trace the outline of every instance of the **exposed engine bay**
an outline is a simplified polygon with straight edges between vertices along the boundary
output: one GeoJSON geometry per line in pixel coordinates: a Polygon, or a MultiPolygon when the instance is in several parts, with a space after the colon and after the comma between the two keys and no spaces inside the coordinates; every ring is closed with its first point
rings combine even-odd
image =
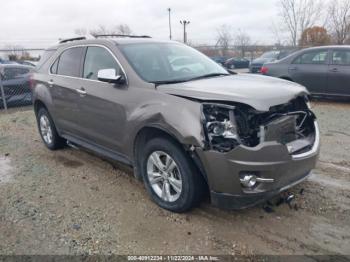
{"type": "Polygon", "coordinates": [[[303,97],[299,97],[286,104],[271,107],[268,112],[260,112],[246,105],[240,104],[224,105],[207,103],[203,104],[203,111],[204,119],[203,123],[208,147],[219,152],[227,152],[239,145],[254,147],[264,142],[273,141],[289,146],[289,142],[293,144],[289,147],[290,153],[297,153],[304,150],[308,150],[308,147],[312,147],[315,136],[314,122],[315,118],[314,114],[309,110],[307,98],[303,97]]]}

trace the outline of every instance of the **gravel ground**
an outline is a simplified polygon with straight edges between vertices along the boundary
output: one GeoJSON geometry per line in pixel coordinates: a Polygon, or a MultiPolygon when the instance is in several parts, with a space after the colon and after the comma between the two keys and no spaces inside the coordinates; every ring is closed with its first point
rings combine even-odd
{"type": "Polygon", "coordinates": [[[307,254],[311,255],[328,254],[350,254],[350,104],[316,102],[313,107],[319,119],[322,136],[322,149],[320,160],[313,176],[291,190],[296,196],[291,208],[285,204],[268,208],[260,206],[241,211],[225,211],[217,209],[206,202],[187,214],[174,214],[161,209],[151,202],[142,184],[136,181],[130,173],[82,150],[68,148],[54,152],[47,150],[41,141],[37,131],[32,110],[13,110],[8,114],[0,113],[0,254],[178,254],[307,254]]]}

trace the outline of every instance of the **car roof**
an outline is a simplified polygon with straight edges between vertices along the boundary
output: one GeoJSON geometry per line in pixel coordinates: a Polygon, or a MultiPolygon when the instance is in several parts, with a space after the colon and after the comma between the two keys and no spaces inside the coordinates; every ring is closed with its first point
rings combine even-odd
{"type": "Polygon", "coordinates": [[[323,46],[311,47],[303,49],[304,50],[312,50],[327,49],[339,49],[350,48],[350,45],[330,45],[326,46],[323,46]]]}
{"type": "Polygon", "coordinates": [[[79,45],[99,44],[103,44],[112,43],[118,45],[140,44],[143,43],[175,43],[180,44],[180,42],[167,40],[162,40],[150,38],[134,38],[122,37],[118,38],[114,37],[105,37],[107,38],[88,39],[71,41],[62,43],[52,46],[45,50],[47,50],[47,51],[51,50],[55,50],[62,47],[67,47],[79,45]]]}

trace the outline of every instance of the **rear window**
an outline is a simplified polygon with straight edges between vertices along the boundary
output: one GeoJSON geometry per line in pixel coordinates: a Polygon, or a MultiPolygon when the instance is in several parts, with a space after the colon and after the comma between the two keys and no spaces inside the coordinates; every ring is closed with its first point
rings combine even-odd
{"type": "Polygon", "coordinates": [[[59,75],[69,76],[76,77],[80,77],[80,66],[84,48],[80,47],[74,47],[68,49],[61,54],[59,60],[58,64],[57,73],[59,75]]]}

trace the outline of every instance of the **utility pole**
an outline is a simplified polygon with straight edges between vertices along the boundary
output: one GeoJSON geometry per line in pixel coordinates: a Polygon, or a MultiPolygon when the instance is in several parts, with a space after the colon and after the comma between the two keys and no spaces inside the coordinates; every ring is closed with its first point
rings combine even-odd
{"type": "Polygon", "coordinates": [[[169,28],[170,36],[169,34],[170,41],[172,39],[172,35],[171,22],[171,8],[166,9],[168,10],[169,14],[169,28]]]}
{"type": "Polygon", "coordinates": [[[184,38],[184,42],[186,45],[187,41],[187,37],[186,26],[190,24],[190,21],[182,20],[184,21],[180,21],[180,24],[182,24],[184,28],[183,27],[184,38]]]}

